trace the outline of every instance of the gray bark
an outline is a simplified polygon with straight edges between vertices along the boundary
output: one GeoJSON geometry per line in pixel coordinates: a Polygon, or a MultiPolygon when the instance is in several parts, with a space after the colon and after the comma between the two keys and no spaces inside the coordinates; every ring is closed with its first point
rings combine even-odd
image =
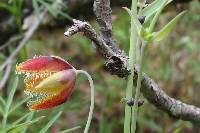
{"type": "MultiPolygon", "coordinates": [[[[110,0],[94,0],[94,11],[97,18],[97,22],[99,23],[100,28],[100,32],[98,35],[96,32],[91,26],[89,23],[76,20],[74,20],[74,25],[65,32],[65,35],[69,37],[70,36],[79,32],[83,32],[85,36],[92,40],[94,44],[96,47],[98,53],[102,55],[107,62],[106,65],[107,70],[112,74],[118,75],[120,77],[127,77],[129,73],[130,68],[128,68],[128,59],[127,55],[125,55],[123,51],[118,48],[114,39],[112,35],[112,30],[111,15],[110,0]]],[[[184,103],[169,96],[155,83],[155,81],[150,78],[145,74],[143,74],[142,81],[142,85],[141,89],[142,93],[147,100],[154,105],[159,109],[163,110],[171,116],[180,119],[190,121],[200,124],[200,108],[184,103]]],[[[139,66],[135,65],[134,73],[134,84],[136,84],[137,77],[138,73],[138,67],[139,66]]]]}

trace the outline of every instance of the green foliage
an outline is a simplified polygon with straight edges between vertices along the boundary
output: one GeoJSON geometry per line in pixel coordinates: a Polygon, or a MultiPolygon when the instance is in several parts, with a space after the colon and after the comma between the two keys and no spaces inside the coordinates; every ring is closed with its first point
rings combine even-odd
{"type": "Polygon", "coordinates": [[[39,121],[41,121],[39,120],[43,118],[43,116],[41,116],[39,117],[34,119],[30,121],[15,125],[9,126],[6,130],[6,132],[11,133],[16,133],[23,130],[29,126],[39,121]]]}
{"type": "Polygon", "coordinates": [[[152,34],[154,34],[154,38],[152,38],[156,41],[160,41],[164,39],[172,30],[176,25],[177,23],[186,12],[187,11],[184,11],[180,13],[172,20],[159,31],[154,33],[152,34]]]}
{"type": "Polygon", "coordinates": [[[155,123],[155,121],[147,119],[148,118],[143,117],[139,117],[138,120],[138,124],[148,127],[154,131],[158,133],[163,133],[163,130],[161,126],[159,125],[161,124],[155,123]]]}
{"type": "Polygon", "coordinates": [[[59,0],[52,1],[40,0],[32,0],[33,6],[37,17],[40,19],[39,17],[40,9],[40,5],[43,5],[52,16],[56,18],[59,16],[57,15],[60,15],[65,18],[71,21],[72,21],[72,18],[67,14],[63,12],[60,8],[60,4],[62,4],[62,0],[60,3],[59,0]]]}
{"type": "Polygon", "coordinates": [[[0,2],[0,8],[3,9],[7,10],[9,12],[15,17],[17,26],[18,26],[19,31],[21,31],[21,14],[22,10],[23,0],[10,0],[6,3],[2,2],[0,2]]]}
{"type": "Polygon", "coordinates": [[[129,9],[125,7],[124,8],[132,18],[133,20],[133,22],[136,28],[138,34],[140,34],[142,26],[138,20],[137,14],[134,10],[132,11],[129,9]]]}
{"type": "Polygon", "coordinates": [[[21,131],[25,128],[29,126],[34,123],[35,123],[41,119],[43,117],[34,118],[36,119],[27,122],[23,122],[24,119],[30,115],[32,114],[28,113],[24,115],[24,116],[18,119],[11,124],[8,124],[8,117],[10,116],[10,112],[11,113],[20,107],[20,105],[24,104],[27,101],[25,100],[24,100],[20,102],[15,106],[14,107],[13,109],[12,106],[13,106],[12,104],[15,92],[16,92],[17,86],[19,81],[18,78],[16,78],[13,83],[13,85],[10,92],[7,100],[4,100],[1,96],[0,98],[1,104],[2,102],[0,109],[1,107],[1,111],[3,118],[1,127],[1,131],[7,133],[5,132],[11,133],[15,133],[21,131]]]}
{"type": "Polygon", "coordinates": [[[45,133],[53,124],[57,119],[61,116],[62,112],[57,113],[53,118],[52,116],[51,120],[38,132],[41,133],[45,133]]]}
{"type": "MultiPolygon", "coordinates": [[[[27,128],[36,123],[41,122],[42,119],[43,121],[44,116],[39,116],[35,118],[34,117],[34,111],[29,112],[25,113],[23,111],[23,115],[16,120],[12,122],[10,122],[8,118],[13,117],[13,112],[16,112],[21,106],[27,102],[29,98],[26,98],[21,101],[17,102],[14,102],[14,96],[16,92],[19,81],[17,77],[16,78],[13,82],[13,85],[8,96],[8,98],[6,101],[1,95],[0,98],[0,116],[4,117],[3,118],[2,121],[2,125],[0,125],[0,131],[4,133],[18,133],[18,132],[22,133],[26,133],[27,128]]],[[[58,112],[55,112],[44,127],[38,132],[41,133],[46,133],[46,132],[60,116],[61,114],[61,112],[57,113],[58,112]]],[[[69,132],[78,129],[78,127],[76,127],[74,128],[62,131],[63,132],[69,132]]]]}
{"type": "Polygon", "coordinates": [[[67,133],[72,132],[76,130],[81,128],[82,127],[78,126],[70,129],[68,129],[58,132],[61,133],[67,133]]]}
{"type": "MultiPolygon", "coordinates": [[[[149,70],[144,70],[148,73],[154,73],[153,76],[154,77],[158,76],[160,78],[154,78],[162,82],[164,81],[165,82],[166,80],[166,85],[172,76],[174,76],[174,72],[173,68],[169,62],[170,58],[173,58],[173,54],[171,53],[175,53],[176,50],[180,49],[180,44],[179,46],[175,46],[179,41],[178,37],[182,38],[179,35],[177,38],[177,32],[174,37],[170,36],[174,39],[168,39],[167,42],[163,42],[163,44],[170,44],[170,47],[169,45],[165,46],[164,45],[160,46],[160,49],[156,44],[155,48],[153,45],[152,51],[154,51],[150,54],[157,55],[159,59],[160,57],[161,63],[159,64],[158,62],[158,65],[162,65],[158,68],[149,70]],[[157,54],[154,53],[156,52],[157,54]],[[167,64],[166,62],[167,60],[167,64]]],[[[185,12],[183,12],[179,14],[163,28],[160,27],[160,21],[158,22],[159,24],[157,25],[155,25],[156,30],[157,29],[161,28],[162,30],[165,29],[165,32],[161,32],[164,34],[160,34],[162,39],[166,37],[169,33],[170,32],[172,32],[172,29],[176,28],[176,32],[177,30],[181,33],[178,34],[182,34],[187,30],[183,30],[184,25],[186,25],[183,20],[182,22],[181,20],[182,24],[176,25],[180,18],[184,19],[182,17],[185,12]]],[[[187,47],[196,51],[198,46],[198,44],[193,44],[191,39],[189,42],[188,38],[192,38],[188,36],[190,35],[195,32],[195,29],[190,29],[191,32],[187,33],[190,34],[185,36],[187,36],[187,42],[191,44],[183,46],[182,45],[183,49],[187,47]]],[[[162,9],[158,6],[156,7],[160,8],[156,10],[159,11],[159,12],[151,14],[151,17],[149,17],[149,21],[153,21],[152,20],[153,17],[155,21],[153,25],[157,23],[158,19],[158,17],[162,17],[161,13],[162,9]]],[[[142,28],[144,34],[143,35],[143,39],[146,40],[151,40],[151,39],[147,39],[150,34],[152,37],[152,41],[153,41],[153,36],[154,36],[152,32],[148,33],[149,31],[148,27],[151,25],[144,25],[144,28],[142,28]]],[[[148,59],[145,64],[146,69],[148,66],[150,63],[152,66],[157,63],[154,60],[155,56],[152,56],[149,62],[148,59]]],[[[191,14],[184,18],[186,19],[186,23],[187,22],[190,22],[190,25],[192,25],[191,22],[192,21],[188,21],[188,17],[191,17],[192,15],[197,16],[199,15],[193,13],[189,13],[191,14]]],[[[154,128],[152,124],[152,126],[151,129],[153,129],[157,131],[162,132],[161,128],[154,128]]],[[[128,36],[128,34],[124,34],[122,37],[118,36],[117,39],[119,40],[125,36],[128,36]]],[[[119,32],[126,33],[122,30],[125,30],[124,28],[117,29],[122,31],[117,31],[119,32]]],[[[124,41],[120,43],[127,46],[127,42],[124,41]]],[[[198,66],[200,64],[196,61],[194,61],[196,65],[194,66],[198,66]]],[[[152,123],[149,123],[145,126],[150,126],[151,124],[152,123]]],[[[164,19],[167,20],[165,17],[161,22],[165,22],[164,19]]],[[[190,28],[195,28],[193,27],[195,26],[190,26],[190,28]]],[[[190,71],[193,71],[195,69],[190,69],[190,71]]],[[[199,78],[194,78],[194,80],[198,79],[199,78]]],[[[168,1],[167,4],[170,2],[172,1],[168,1]]],[[[154,42],[153,42],[150,43],[154,44],[154,42]]],[[[175,84],[173,81],[169,81],[172,82],[175,84]]],[[[153,27],[152,30],[153,28],[154,30],[154,26],[151,27],[153,27]]],[[[190,64],[191,66],[191,63],[187,63],[190,64]]],[[[196,39],[198,38],[196,37],[195,37],[196,39]]],[[[197,70],[196,73],[198,73],[197,70]]],[[[200,3],[197,4],[196,6],[200,3]]],[[[190,6],[193,7],[195,6],[190,6]]],[[[130,10],[129,13],[130,15],[130,10]]]]}
{"type": "MultiPolygon", "coordinates": [[[[35,112],[33,111],[31,111],[29,116],[27,117],[25,122],[27,122],[31,121],[33,117],[35,112]]],[[[24,128],[22,132],[20,133],[26,133],[27,128],[28,127],[24,128]]]]}
{"type": "Polygon", "coordinates": [[[149,5],[143,9],[140,15],[142,16],[146,16],[146,21],[148,21],[148,19],[160,9],[160,7],[168,0],[156,0],[154,1],[149,5]]]}
{"type": "Polygon", "coordinates": [[[147,18],[146,21],[150,21],[150,25],[148,27],[144,26],[142,26],[138,20],[138,18],[136,14],[135,10],[131,10],[125,7],[124,8],[128,13],[131,17],[136,28],[138,35],[144,40],[148,42],[151,41],[160,41],[166,37],[172,30],[176,25],[177,23],[180,19],[186,12],[187,11],[184,11],[180,13],[172,20],[167,24],[158,32],[152,32],[156,23],[157,22],[159,17],[161,13],[164,8],[165,7],[172,1],[170,0],[157,0],[145,8],[141,10],[141,14],[147,18]],[[154,14],[155,12],[155,15],[152,20],[147,20],[154,14]]]}

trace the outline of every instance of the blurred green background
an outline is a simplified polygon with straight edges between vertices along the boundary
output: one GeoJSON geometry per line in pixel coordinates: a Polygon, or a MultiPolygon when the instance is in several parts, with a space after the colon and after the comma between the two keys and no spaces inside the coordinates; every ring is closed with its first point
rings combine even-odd
{"type": "MultiPolygon", "coordinates": [[[[104,66],[104,60],[99,56],[96,53],[92,47],[91,41],[79,34],[69,38],[65,38],[63,34],[66,28],[67,27],[49,27],[44,25],[38,30],[28,42],[25,49],[22,50],[17,58],[16,63],[23,61],[36,55],[54,55],[59,56],[69,61],[76,68],[88,71],[92,76],[94,80],[96,92],[96,97],[94,115],[91,127],[91,133],[119,133],[123,132],[124,106],[120,101],[125,95],[126,80],[114,76],[105,71],[104,66]]],[[[200,3],[195,0],[187,4],[183,8],[188,10],[188,13],[182,18],[180,22],[169,36],[165,40],[158,44],[155,43],[148,46],[148,55],[145,64],[145,73],[155,80],[164,91],[172,97],[193,105],[200,106],[199,93],[200,95],[200,8],[200,3]]],[[[28,127],[27,133],[37,133],[58,111],[63,110],[62,117],[59,117],[47,132],[52,133],[56,133],[61,130],[68,129],[79,125],[82,128],[73,132],[82,132],[85,123],[88,115],[90,95],[88,81],[82,76],[78,78],[72,96],[68,102],[60,106],[50,110],[37,112],[34,115],[34,119],[38,116],[46,116],[46,117],[28,127]]],[[[145,100],[145,104],[139,109],[138,133],[200,133],[200,128],[189,122],[175,119],[169,116],[165,113],[159,110],[145,100]]],[[[128,52],[129,46],[129,33],[130,19],[127,13],[120,7],[115,7],[113,10],[113,33],[120,47],[126,52],[128,52]]],[[[176,8],[172,5],[161,15],[159,22],[156,26],[156,29],[159,29],[175,16],[180,8],[176,8]]],[[[23,105],[10,114],[8,120],[10,123],[30,112],[24,103],[23,105]]],[[[20,79],[14,98],[11,108],[25,98],[23,91],[24,87],[22,76],[20,79]]],[[[0,93],[3,98],[6,99],[9,93],[15,77],[15,65],[13,67],[10,78],[6,85],[0,93]]],[[[0,61],[1,65],[5,61],[7,52],[11,54],[16,45],[8,46],[6,51],[4,50],[0,52],[0,61]]],[[[97,30],[98,28],[97,23],[93,17],[89,21],[97,30]]],[[[0,77],[3,77],[3,72],[1,72],[0,77]]],[[[85,19],[83,15],[81,19],[85,19]]],[[[0,115],[0,120],[3,118],[0,115]]]]}

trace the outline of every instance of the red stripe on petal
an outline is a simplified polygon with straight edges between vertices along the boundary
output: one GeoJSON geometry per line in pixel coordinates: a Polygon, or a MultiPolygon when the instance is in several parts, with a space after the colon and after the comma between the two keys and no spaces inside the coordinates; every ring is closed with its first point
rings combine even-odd
{"type": "Polygon", "coordinates": [[[65,89],[59,93],[59,94],[48,98],[38,102],[39,103],[34,104],[29,108],[31,109],[38,110],[42,110],[52,108],[57,106],[67,101],[68,99],[71,95],[75,82],[76,81],[71,81],[70,83],[69,81],[65,89]]]}
{"type": "Polygon", "coordinates": [[[69,63],[62,59],[58,57],[54,56],[38,56],[40,57],[36,57],[32,59],[26,61],[18,65],[16,68],[17,71],[26,72],[46,72],[44,71],[50,72],[48,71],[54,72],[70,69],[74,68],[69,64],[69,63]]]}

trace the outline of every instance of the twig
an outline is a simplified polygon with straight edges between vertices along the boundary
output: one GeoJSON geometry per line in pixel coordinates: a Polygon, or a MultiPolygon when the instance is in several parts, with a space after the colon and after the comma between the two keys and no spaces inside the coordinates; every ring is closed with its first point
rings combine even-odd
{"type": "Polygon", "coordinates": [[[64,34],[67,37],[71,36],[79,32],[85,33],[83,35],[87,37],[88,38],[93,41],[95,47],[98,53],[101,55],[107,60],[106,67],[111,74],[116,74],[120,77],[125,77],[127,76],[129,71],[127,69],[128,65],[127,60],[128,62],[128,58],[125,54],[125,53],[120,50],[117,51],[121,51],[120,54],[117,54],[116,51],[112,50],[106,43],[102,37],[96,33],[96,32],[89,23],[78,20],[73,20],[74,24],[74,25],[69,28],[64,34]]]}
{"type": "Polygon", "coordinates": [[[89,23],[78,20],[75,20],[74,18],[73,23],[74,21],[74,25],[69,28],[69,29],[63,34],[67,37],[71,36],[79,32],[83,32],[85,34],[83,35],[89,38],[89,39],[93,41],[96,45],[95,45],[97,49],[100,53],[102,55],[107,59],[108,59],[115,54],[111,49],[112,48],[108,47],[104,41],[100,36],[98,36],[96,32],[89,23]]]}
{"type": "MultiPolygon", "coordinates": [[[[164,111],[174,118],[195,122],[199,124],[200,124],[200,108],[192,105],[187,104],[173,98],[172,98],[165,93],[162,88],[161,88],[150,78],[145,74],[144,75],[143,73],[141,90],[145,98],[147,98],[149,102],[153,104],[158,108],[164,111]]],[[[134,83],[135,83],[137,78],[138,72],[138,68],[139,67],[135,66],[135,72],[134,83]]]]}
{"type": "MultiPolygon", "coordinates": [[[[164,111],[170,115],[176,118],[195,122],[200,123],[200,108],[196,107],[195,106],[186,104],[180,101],[170,97],[150,78],[146,75],[144,74],[143,73],[141,90],[146,99],[153,104],[158,108],[164,111]]],[[[87,37],[93,41],[95,45],[98,50],[97,50],[106,60],[107,61],[106,66],[108,70],[111,74],[113,74],[117,75],[121,77],[127,77],[129,69],[128,64],[128,57],[123,53],[125,52],[118,52],[121,51],[116,45],[116,43],[111,42],[107,42],[111,39],[109,39],[103,35],[105,33],[101,33],[99,36],[91,26],[87,26],[87,28],[79,28],[81,27],[85,27],[82,25],[89,25],[88,23],[80,21],[77,24],[75,20],[75,24],[66,32],[64,33],[68,36],[70,36],[76,33],[80,32],[87,33],[92,31],[96,34],[83,34],[87,37]],[[72,29],[76,29],[74,33],[72,34],[68,34],[71,33],[72,29]]],[[[94,5],[94,11],[97,16],[97,19],[101,28],[101,32],[104,32],[103,28],[104,29],[108,28],[108,31],[111,30],[111,20],[107,21],[107,18],[103,19],[104,17],[109,17],[105,14],[109,14],[112,12],[108,10],[108,6],[110,2],[110,0],[95,0],[94,5]],[[103,23],[99,22],[101,18],[103,23]],[[104,21],[106,21],[109,23],[104,23],[104,21]],[[103,10],[104,14],[101,13],[103,10]],[[101,10],[96,10],[100,8],[101,10]]],[[[136,83],[137,76],[138,74],[138,70],[137,66],[135,66],[134,73],[134,83],[136,83]]],[[[107,31],[106,29],[105,32],[107,31]]]]}

